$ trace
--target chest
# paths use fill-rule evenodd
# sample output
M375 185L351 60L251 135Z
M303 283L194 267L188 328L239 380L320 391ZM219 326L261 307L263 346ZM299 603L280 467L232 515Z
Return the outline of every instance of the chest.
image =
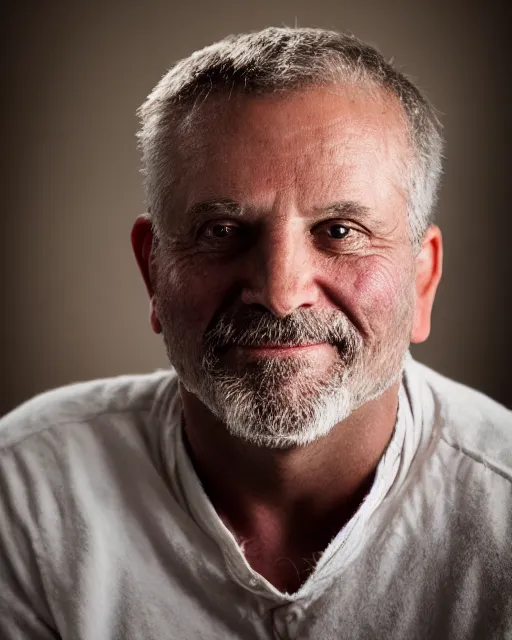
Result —
M253 570L262 576L279 591L290 594L296 593L303 584L309 577L314 570L321 553L296 553L292 554L285 552L262 555L254 555L246 554L246 559Z

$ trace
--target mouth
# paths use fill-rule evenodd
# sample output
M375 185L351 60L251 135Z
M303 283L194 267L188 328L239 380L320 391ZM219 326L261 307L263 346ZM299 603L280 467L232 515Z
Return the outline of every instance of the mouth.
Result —
M283 345L275 344L253 345L243 345L245 346L233 345L228 350L232 350L239 354L251 357L284 357L296 355L328 347L331 348L329 344L325 343L316 343L296 345Z

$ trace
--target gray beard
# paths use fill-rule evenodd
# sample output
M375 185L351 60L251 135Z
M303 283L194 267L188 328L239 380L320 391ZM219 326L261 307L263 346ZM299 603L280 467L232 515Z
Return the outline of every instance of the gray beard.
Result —
M368 349L360 335L342 313L313 314L299 310L291 316L280 320L270 314L247 315L248 323L243 322L238 330L236 318L225 314L218 319L213 328L206 333L201 357L192 358L185 339L175 339L180 331L163 331L169 357L186 389L197 397L226 427L231 434L257 446L280 449L306 445L326 435L360 406L380 396L401 377L403 363L409 344L406 328L410 316L407 312L395 328L385 348ZM270 358L229 366L222 359L222 349L233 344L299 344L316 340L329 342L336 348L337 356L331 366L320 374L306 358ZM174 340L167 339L173 334Z
M225 373L206 380L201 395L210 401L211 410L225 423L231 434L259 446L274 448L285 448L307 444L327 434L332 427L350 414L354 403L353 396L347 383L347 370L343 371L341 367L335 367L325 379L321 379L308 369L308 363L283 360L271 360L240 377Z

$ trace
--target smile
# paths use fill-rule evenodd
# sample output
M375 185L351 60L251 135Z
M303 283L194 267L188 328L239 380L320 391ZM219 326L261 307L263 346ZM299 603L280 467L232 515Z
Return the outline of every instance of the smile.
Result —
M254 356L271 357L289 356L322 348L328 347L328 343L314 343L316 344L296 345L264 345L242 346L233 345L235 346L231 347L239 353Z

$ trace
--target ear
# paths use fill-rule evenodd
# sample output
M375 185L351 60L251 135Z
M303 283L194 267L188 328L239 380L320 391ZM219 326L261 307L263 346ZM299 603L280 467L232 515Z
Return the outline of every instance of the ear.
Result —
M437 289L442 273L443 247L441 231L436 225L430 225L422 241L420 250L415 260L416 266L416 280L415 284L416 294L413 325L411 333L411 342L418 343L425 341L430 334L432 309Z
M154 250L157 241L154 235L151 221L148 215L141 215L136 220L132 229L131 236L132 247L148 293L150 300L150 323L154 332L158 334L162 332L162 328L156 312L154 283L155 279L155 270L153 262L154 258Z

